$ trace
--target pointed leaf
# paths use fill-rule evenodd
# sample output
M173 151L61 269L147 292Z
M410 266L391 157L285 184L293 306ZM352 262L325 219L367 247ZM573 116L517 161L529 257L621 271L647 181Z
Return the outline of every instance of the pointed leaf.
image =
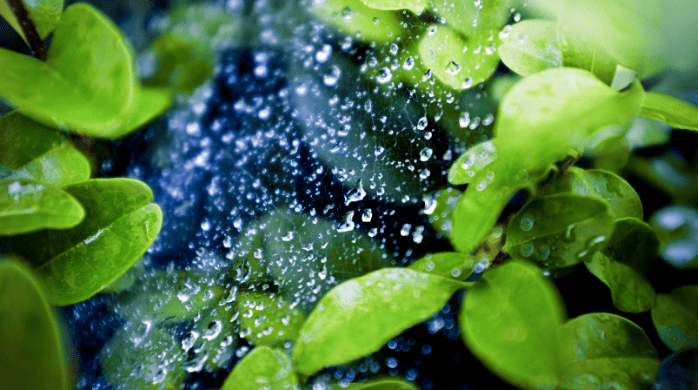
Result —
M528 76L549 68L558 68L562 66L562 56L558 41L558 31L556 22L540 20L524 20L513 25L510 31L499 47L499 53L503 63L510 69L516 73L524 76Z
M595 197L570 194L560 194L541 197L533 200L516 213L509 223L505 249L514 258L529 258L544 268L564 268L578 263L584 260L589 261L595 252L599 250L611 236L614 226L613 218L609 213L607 203Z
M630 217L643 220L643 209L641 201L638 195L629 183L614 173L602 170L586 170L573 166L570 170L545 186L544 191L547 194L551 194L569 192L576 194L594 196L603 199L609 203L609 212L616 218L623 218Z
M46 38L53 30L56 26L61 16L64 4L64 0L32 0L23 2L41 38ZM0 15L8 21L8 22L19 34L26 41L23 31L8 4L5 0L0 0Z
M682 351L698 347L698 285L681 286L667 294L658 294L656 306L651 311L652 320L663 343L673 351Z
M522 261L511 261L485 273L482 279L467 293L463 307L459 315L459 321L463 340L473 354L495 373L512 384L526 388L535 388L555 385L560 368L560 360L561 326L565 318L564 306L554 286L535 265Z
M55 186L60 187L90 179L90 162L64 136L54 129L49 128L17 113L11 113L0 118L0 130L3 134L0 138L0 148L3 152L0 156L0 179L29 179Z
M416 271L427 273L457 280L465 280L473 273L475 265L481 260L477 257L455 252L443 252L441 253L429 254L410 265L409 268Z
M71 228L79 224L85 216L85 211L77 199L66 192L54 187L45 185L31 180L22 179L18 180L0 180L0 235L14 235L27 233L43 229L64 229Z
M655 292L649 280L649 275L652 265L659 255L659 240L650 226L634 217L616 220L615 230L606 246L599 252L594 255L593 260L585 265L588 269L611 289L613 303L616 308L625 312L634 313L644 312L652 309L655 304Z
M156 237L161 227L162 215L160 208L155 204L149 204L153 194L145 184L131 179L95 179L65 187L66 191L77 199L84 207L87 216L81 224L69 230L47 230L6 239L3 245L9 253L17 253L30 262L46 286L49 299L54 305L67 305L87 299L120 277L140 258Z
M369 7L374 9L385 10L395 10L408 9L414 13L418 15L422 13L428 4L428 0L361 0L365 5Z
M674 128L681 129L685 129L698 131L698 107L686 102L668 95L652 92L647 92L640 114L645 117L663 122Z
M0 344L0 374L3 384L3 388L29 390L68 390L66 365L61 337L52 308L50 307L39 283L29 270L15 262L7 259L0 259L0 322L0 333L2 337Z
M464 39L454 30L447 26L442 25L432 34L428 34L422 38L418 45L418 52L423 61L426 68L430 69L438 80L456 90L467 89L479 84L490 78L496 69L499 59L496 52L481 47L479 51L475 50L479 45L474 42Z
M649 388L659 365L658 354L643 329L627 319L613 314L603 313L593 313L580 316L567 322L564 326L565 343L562 349L563 358L562 363L561 388L576 390L598 389L602 383L605 388L612 387L621 390L640 390Z
M293 369L293 364L287 355L279 350L263 346L255 348L244 357L235 367L231 373L226 379L220 390L253 390L272 389L277 390L287 389L291 390L300 387Z
M456 290L463 288L464 284L447 278L402 268L386 268L340 284L326 294L301 328L292 356L298 372L305 375L311 375L325 367L346 363L378 350L392 338L409 328L420 323L439 311Z

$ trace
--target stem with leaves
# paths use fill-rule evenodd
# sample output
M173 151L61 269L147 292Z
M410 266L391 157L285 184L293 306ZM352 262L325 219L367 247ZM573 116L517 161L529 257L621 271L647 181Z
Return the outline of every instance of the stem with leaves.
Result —
M6 0L20 25L28 43L35 57L40 60L45 61L47 57L47 50L30 15L22 0Z

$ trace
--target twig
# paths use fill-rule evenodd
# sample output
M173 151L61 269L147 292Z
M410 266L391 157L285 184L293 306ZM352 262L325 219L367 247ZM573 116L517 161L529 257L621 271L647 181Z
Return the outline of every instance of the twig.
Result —
M35 57L40 60L45 61L47 57L47 49L43 42L29 13L22 0L7 0L8 3L13 13L17 19L27 41Z

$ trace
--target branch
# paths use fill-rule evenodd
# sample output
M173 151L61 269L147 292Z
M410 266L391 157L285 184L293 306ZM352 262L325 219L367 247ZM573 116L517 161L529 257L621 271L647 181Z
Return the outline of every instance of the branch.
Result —
M11 10L17 19L27 41L35 57L40 60L45 61L47 57L47 49L43 42L29 13L22 0L7 0Z

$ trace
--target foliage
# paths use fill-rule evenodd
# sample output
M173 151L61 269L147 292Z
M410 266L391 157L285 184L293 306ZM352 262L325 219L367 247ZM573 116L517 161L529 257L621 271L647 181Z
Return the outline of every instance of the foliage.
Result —
M241 339L253 348L235 364L221 389L298 389L327 367L348 364L379 349L396 336L435 315L460 289L458 323L464 345L489 369L504 380L522 388L598 389L646 389L652 384L662 359L646 332L655 332L671 351L687 353L698 348L698 285L676 284L668 294L659 290L651 272L659 255L675 262L676 269L695 268L698 255L698 212L687 206L671 206L646 219L640 197L618 169L583 169L574 165L581 157L612 168L626 165L609 155L636 158L624 143L643 148L667 141L660 122L677 129L698 130L698 107L665 93L645 90L642 79L662 71L696 64L657 37L691 23L690 12L671 25L665 16L679 9L642 1L539 2L555 20L533 18L507 25L514 5L508 1L329 0L308 5L308 16L398 62L346 73L372 80L377 91L399 85L440 100L487 88L499 100L490 138L471 138L446 173L450 186L425 197L427 219L437 233L447 238L455 251L430 253L406 267L398 267L390 253L367 235L353 230L353 213L339 229L332 220L277 208L247 225L238 236L239 245L222 277L226 287L193 288L194 272L169 271L152 277L146 302L127 293L135 278L127 273L153 243L163 224L163 215L149 187L135 179L93 179L89 160L66 135L113 139L125 136L166 111L174 93L191 92L212 73L213 35L233 36L240 31L220 33L218 18L206 19L213 32L191 37L172 29L154 40L150 52L160 62L142 85L136 78L133 51L117 27L92 6L77 3L62 11L63 1L26 2L36 31L41 38L53 33L46 61L0 48L0 97L16 110L0 117L0 254L13 256L0 261L1 329L0 357L23 354L0 362L11 387L64 389L68 377L56 321L50 305L72 305L105 291L120 293L125 324L101 350L100 365L108 382L121 388L179 389L191 367L213 371L230 369L233 351ZM611 304L622 313L650 313L655 329L644 329L617 313L591 312L568 320L564 303L551 278L586 270L608 287ZM320 159L341 165L350 144L373 152L379 147L357 132L340 141L313 145ZM314 97L294 97L302 117L336 92L325 74L324 89L314 88ZM376 379L348 385L350 389L414 389L414 384L397 379ZM469 128L470 118L426 111L414 127L422 132L432 119ZM0 0L0 12L31 46L15 8ZM523 77L489 84L501 60L508 69ZM233 322L241 330L225 344L210 341ZM346 203L363 200L366 194L361 178L347 198ZM400 179L408 171L391 166L393 184L419 182L419 178ZM666 184L663 176L639 162L638 174ZM171 286L192 288L184 298L166 293ZM145 323L139 319L144 306L158 307ZM450 129L448 142L463 145L459 130ZM170 361L160 361L177 343L183 346ZM389 200L396 201L399 185L388 185ZM518 193L526 198L513 211L508 208ZM418 185L405 185L405 194L421 193ZM381 196L386 189L369 188L372 195ZM187 329L188 336L178 340L178 329ZM322 275L318 284L307 275ZM321 117L316 124L337 120ZM671 193L679 199L689 191ZM305 133L321 131L308 125Z

